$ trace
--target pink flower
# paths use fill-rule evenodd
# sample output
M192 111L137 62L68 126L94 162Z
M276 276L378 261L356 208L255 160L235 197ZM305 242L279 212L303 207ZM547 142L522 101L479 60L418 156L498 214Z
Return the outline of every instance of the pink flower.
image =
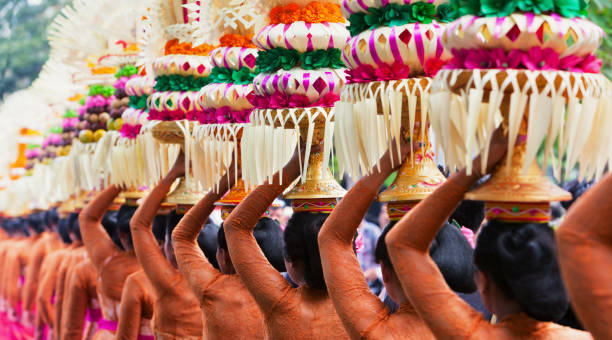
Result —
M281 93L273 93L269 98L268 107L273 108L280 108L287 107L288 105L288 100L287 96ZM265 103L262 107L266 107Z
M166 111L170 119L168 120L180 120L185 119L185 114L183 111L179 110L173 110L171 111Z
M236 122L237 123L246 123L249 121L249 117L252 111L252 109L247 109L239 111L234 111L232 114L232 120Z
M424 70L425 74L429 77L434 77L438 72L446 63L446 62L439 58L431 58L426 61L426 62L424 66Z
M188 120L192 121L196 121L199 114L199 111L195 110L191 110L187 112L186 111L185 118Z
M469 244L470 244L472 248L475 248L475 237L474 232L470 229L462 226L461 229L461 231L464 236L467 240Z
M545 70L558 69L559 63L559 58L558 54L554 50L550 48L542 49L538 46L531 48L527 53L522 56L521 60L523 64L527 69L532 70Z
M365 242L362 233L359 231L357 231L357 235L355 239L355 243L356 253L360 253L364 250Z
M468 51L466 57L464 64L465 68L470 69L487 69L493 67L492 59L489 52L486 50L477 50L473 49Z
M328 93L319 100L311 105L312 106L316 106L331 107L340 99L339 95L329 92L331 93Z
M231 110L230 108L226 106L227 107L223 107L216 110L215 115L216 123L222 124L231 122Z
M452 53L453 57L444 67L444 68L449 69L461 69L465 68L465 61L467 54L466 50L462 50L452 49L451 53Z
M493 67L498 68L517 68L520 64L523 54L523 52L519 50L512 50L507 54L502 48L497 48L490 51L490 56L492 60Z
M588 55L582 62L579 67L584 71L582 72L591 73L599 73L601 69L602 65L602 61L594 56L595 55Z
M308 107L311 101L310 100L307 95L298 94L294 94L289 97L289 107Z
M583 58L581 58L575 55L568 55L568 56L561 58L559 62L559 69L576 72L582 71L579 69L579 65L583 60Z
M133 139L137 137L140 131L142 126L139 124L135 125L123 124L120 130L120 133L122 137L130 139Z

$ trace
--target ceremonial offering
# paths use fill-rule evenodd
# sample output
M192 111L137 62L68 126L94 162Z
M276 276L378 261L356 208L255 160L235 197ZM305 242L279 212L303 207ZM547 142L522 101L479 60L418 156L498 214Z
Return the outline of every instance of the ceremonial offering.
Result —
M350 38L338 2L311 2L298 4L280 1L267 4L274 7L269 11L269 25L254 35L254 43L263 50L257 56L256 63L259 73L253 81L254 95L251 99L254 109L250 119L254 129L243 141L243 146L259 142L266 154L264 159L274 158L268 161L259 162L255 157L248 161L243 160L243 177L250 183L256 184L264 181L284 165L277 161L287 158L287 140L291 136L274 135L278 128L293 130L307 146L303 163L301 181L284 196L293 200L294 211L330 212L345 191L335 180L328 166L331 154L334 118L334 106L346 81L344 65L340 59L341 49ZM312 145L322 146L321 151L311 152ZM265 126L273 127L266 130Z
M483 2L475 2L475 6L462 9L464 16L449 24L443 35L442 43L452 51L452 59L447 68L440 71L435 79L430 99L432 112L431 121L440 145L445 154L445 160L451 169L466 168L469 174L472 170L472 158L475 153L481 153L485 167L491 136L500 125L509 140L506 159L486 183L466 195L468 199L487 201L487 217L513 222L546 222L550 217L549 202L571 199L571 195L555 185L545 176L536 162L537 151L544 146L544 167L551 161L555 177L560 180L562 171L569 172L578 162L580 176L584 178L599 177L609 161L608 153L611 100L609 81L599 73L601 63L594 55L604 36L603 30L585 19L587 3L583 1L549 2L543 7L532 6L527 8L485 6ZM564 156L567 165L562 170ZM459 9L459 2L453 1L454 5Z
M186 120L196 121L203 111L198 98L198 92L201 88L210 83L209 77L213 68L209 54L214 47L205 43L196 43L197 37L194 33L197 27L197 21L190 19L190 13L198 11L196 9L190 10L182 5L189 5L181 1L160 1L156 3L153 15L152 25L163 27L163 38L166 42L162 52L163 56L156 56L152 63L151 69L155 78L155 92L148 98L147 103L150 119L164 121ZM190 2L192 5L196 5L196 1ZM182 8L180 12L176 12L178 8ZM153 53L161 51L149 51Z
M88 95L79 111L79 140L83 143L91 143L99 141L104 135L107 129L107 124L110 120L109 112L112 104L115 100L115 87L108 85L95 84L90 87ZM114 123L112 128L115 129Z
M396 179L388 189L379 195L379 201L388 203L389 216L393 220L398 220L417 203L435 190L445 179L437 167L433 150L429 138L429 108L428 99L431 86L431 79L450 58L450 54L441 44L442 33L447 22L453 19L453 12L448 1L411 1L407 2L393 1L344 1L342 7L342 12L349 21L352 37L342 51L342 60L347 66L348 81L336 106L335 144L340 168L356 178L361 174L373 172L381 157L394 141L399 146L400 138L420 144L419 150L414 150L399 171Z

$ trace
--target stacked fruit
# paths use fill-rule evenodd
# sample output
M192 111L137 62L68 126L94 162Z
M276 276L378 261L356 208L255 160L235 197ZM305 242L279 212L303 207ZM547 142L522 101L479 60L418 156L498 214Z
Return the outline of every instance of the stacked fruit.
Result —
M62 126L57 126L51 128L45 138L42 145L43 153L43 160L51 160L57 157L63 144L62 135Z
M89 92L88 97L85 101L85 105L80 108L79 116L80 120L79 127L79 138L81 142L86 143L97 142L104 135L111 117L110 110L115 99L115 88L112 86L96 85L91 85ZM112 124L113 129L119 130L116 124ZM129 97L127 101L129 105ZM119 117L120 117L121 112L119 112Z
M133 65L126 65L119 70L115 75L116 81L113 86L115 89L115 100L111 102L111 107L109 112L110 118L107 122L107 130L115 131L119 131L123 124L122 116L126 109L130 108L130 97L126 90L126 85L129 80L137 76L138 72L138 68Z
M71 146L73 141L78 135L78 129L80 125L79 114L74 110L68 109L62 117L61 148L59 151L58 156L65 156L69 154Z
M27 144L26 159L27 157L25 169L26 167L26 175L31 175L34 167L38 162L42 161L43 153L43 149L42 151L41 145L35 144L29 144L28 146Z

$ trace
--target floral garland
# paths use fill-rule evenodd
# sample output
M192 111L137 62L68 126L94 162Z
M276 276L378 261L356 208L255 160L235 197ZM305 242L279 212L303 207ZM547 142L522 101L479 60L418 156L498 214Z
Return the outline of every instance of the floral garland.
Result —
M156 77L156 83L154 87L155 91L158 92L173 91L171 92L184 91L199 91L203 87L211 83L211 79L208 77L197 77L197 78L192 75L186 76L175 74L173 75L162 75Z
M238 34L226 34L219 39L220 42L220 46L227 47L239 47L252 48L256 48L255 44L252 41L252 36L246 36Z
M458 16L471 15L490 17L502 17L507 16L517 11L530 12L537 14L548 13L556 13L563 17L569 18L580 17L588 17L588 11L587 13L588 4L586 0L507 0L503 1L495 0L452 0L451 2L455 11Z
M203 56L206 55L216 47L206 44L202 44L195 47L194 48L190 42L179 43L179 39L173 39L168 41L165 45L164 51L165 55L171 55L175 54L186 55L199 55Z
M296 108L319 107L333 107L335 102L336 102L340 99L338 95L330 92L318 99L317 101L313 102L306 95L300 94L296 94L290 95L278 92L270 95L261 96L253 95L248 97L248 99L255 108L267 109Z
M147 109L147 100L148 96L146 95L142 95L144 96L130 96L129 99L130 101L129 106L135 109L143 110L146 111Z
M194 112L195 116L194 118L201 124L214 124L237 123L249 123L249 117L252 111L252 108L247 109L238 111L234 110L227 106L219 108L215 109L207 109L202 112Z
M252 73L248 67L243 67L238 70L229 69L221 67L214 67L211 72L208 78L210 81L210 83L231 83L239 85L243 85L252 84L256 74Z
M340 5L332 3L313 1L302 7L295 3L290 3L285 6L281 5L273 8L270 12L269 16L270 20L270 24L290 24L299 21L303 21L309 23L321 23L325 22L336 23L344 23L345 21L340 8Z
M514 50L507 52L500 48L489 50L480 49L460 50L452 50L453 57L450 62L445 68L456 69L518 69L541 70L562 70L574 72L593 73L599 73L602 66L602 61L593 55L582 57L571 55L561 58L557 52L550 48L542 49L537 45L526 52L518 50Z
M335 68L333 69L346 68L341 59L341 51L336 48L325 50L318 50L301 53L296 50L281 48L275 48L268 50L259 52L256 60L257 72L264 73L272 73L280 69L289 70L294 67L299 65L302 69L311 70L325 68Z
M441 4L436 8L434 4L423 2L417 2L410 4L390 4L381 8L368 8L367 12L361 12L352 14L349 19L350 25L348 29L353 37L367 30L383 26L399 26L414 23L421 23L428 24L435 20L439 22L449 22L457 19L456 12L450 4Z

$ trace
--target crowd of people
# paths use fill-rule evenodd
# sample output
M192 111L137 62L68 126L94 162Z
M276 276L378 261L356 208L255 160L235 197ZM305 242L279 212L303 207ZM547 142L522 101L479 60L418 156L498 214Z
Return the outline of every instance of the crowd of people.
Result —
M96 194L86 206L69 211L52 209L2 219L0 250L0 339L362 339L482 339L609 339L612 335L607 311L611 310L609 282L610 242L610 175L586 191L587 185L576 181L569 186L574 197L557 231L546 224L505 222L485 219L483 203L464 200L464 194L486 174L460 171L398 221L378 226L374 220L385 221L384 209L365 219L382 185L410 153L410 147L402 142L400 152L390 150L382 157L380 167L357 181L331 213L295 212L284 227L269 214L269 207L300 174L299 150L281 171L265 184L256 187L219 226L210 217L218 200L233 186L234 173L220 180L217 191L211 191L186 212L162 204L174 181L185 173L185 162L181 155L165 178L139 204L114 204L122 189L113 185ZM507 147L502 137L493 140L486 166L487 173L502 159ZM474 169L484 168L476 157ZM400 153L404 159L392 161Z

